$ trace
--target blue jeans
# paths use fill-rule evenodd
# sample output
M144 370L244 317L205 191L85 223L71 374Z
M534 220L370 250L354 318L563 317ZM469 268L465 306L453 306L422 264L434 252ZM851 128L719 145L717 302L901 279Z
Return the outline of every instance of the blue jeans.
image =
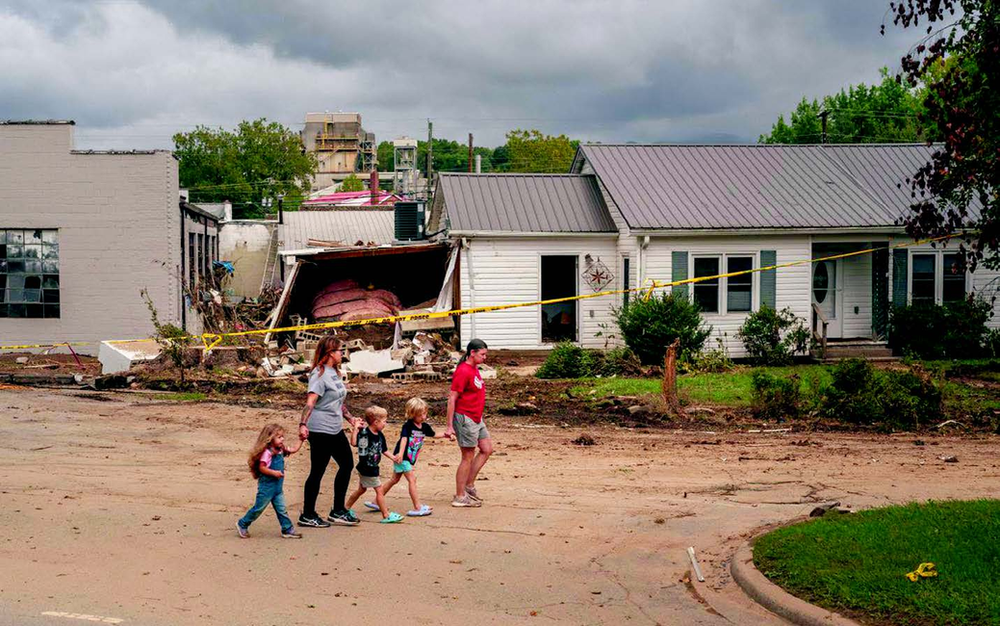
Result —
M258 490L255 503L238 523L242 528L246 529L262 514L269 504L273 505L276 515L281 526L282 532L288 532L294 529L293 524L287 513L283 490L283 480L274 481L261 479L258 483Z

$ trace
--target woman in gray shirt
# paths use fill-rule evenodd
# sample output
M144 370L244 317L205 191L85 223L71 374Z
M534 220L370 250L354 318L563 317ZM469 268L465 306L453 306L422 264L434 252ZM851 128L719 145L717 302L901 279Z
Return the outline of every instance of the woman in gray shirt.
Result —
M357 429L358 423L345 406L346 387L338 372L343 358L340 339L328 334L318 344L309 378L307 400L299 425L299 438L309 441L310 453L310 473L305 483L303 511L298 520L299 526L318 527L329 527L331 523L351 526L359 524L357 516L345 507L345 500L354 464L354 459L349 440L342 427L345 419ZM317 513L315 507L322 479L331 458L337 463L338 467L334 482L333 506L326 521Z

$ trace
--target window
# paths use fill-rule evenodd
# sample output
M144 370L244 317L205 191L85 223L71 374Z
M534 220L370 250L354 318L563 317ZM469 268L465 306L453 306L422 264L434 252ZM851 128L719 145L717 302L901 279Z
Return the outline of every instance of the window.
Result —
M576 256L542 256L540 262L541 299L546 300L575 297L577 293L578 271L578 260ZM543 342L577 341L577 301L541 305L541 334Z
M694 302L699 306L702 312L709 313L716 313L720 312L719 295L719 278L713 278L693 283ZM694 277L717 276L720 272L720 257L694 257Z
M624 255L623 260L623 304L628 305L630 298L630 258Z
M753 310L754 302L754 274L748 273L735 276L709 279L693 283L692 288L694 300L703 313L714 313L719 314L748 312ZM693 278L712 276L727 273L742 272L752 270L755 264L755 257L747 254L692 256Z
M54 229L0 229L0 318L60 318L59 264L58 231Z
M913 304L924 302L933 304L935 301L935 263L937 254L914 254L912 257L912 295L911 300Z
M942 297L942 301L946 303L964 300L966 295L966 276L960 254L943 254Z
M748 273L740 275L727 277L727 312L747 312L752 310L752 300L753 274ZM753 267L753 258L746 256L732 256L727 258L727 273L750 271Z
M910 258L910 300L912 304L924 303L939 304L960 301L966 297L967 274L959 253L933 252L914 252Z
M189 279L189 290L192 294L195 289L197 261L195 255L195 233L189 233L188 251Z

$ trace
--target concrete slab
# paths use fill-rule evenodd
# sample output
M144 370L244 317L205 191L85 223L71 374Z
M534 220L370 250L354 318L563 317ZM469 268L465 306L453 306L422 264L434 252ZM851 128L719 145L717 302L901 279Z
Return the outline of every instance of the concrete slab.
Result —
M154 340L149 339L120 343L112 343L104 342L100 344L98 357L102 367L102 374L111 374L129 371L133 363L155 359L162 352L162 346Z

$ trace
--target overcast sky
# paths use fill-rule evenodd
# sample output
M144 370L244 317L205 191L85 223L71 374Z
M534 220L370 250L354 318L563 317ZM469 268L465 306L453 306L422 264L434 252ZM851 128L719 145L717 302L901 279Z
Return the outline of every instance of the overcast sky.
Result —
M369 0L346 2L311 0L248 0L241 2L195 0L0 0L0 119L75 119L77 144L80 148L133 148L172 147L171 134L200 124L231 127L244 118L268 117L300 130L305 111L358 111L379 141L403 135L427 138L426 118L434 120L435 136L465 141L471 131L479 145L500 145L507 130L521 126L593 141L752 142L803 96L820 97L853 83L877 81L880 66L897 70L899 59L920 34L888 26L886 37L878 34L889 0L572 0Z

